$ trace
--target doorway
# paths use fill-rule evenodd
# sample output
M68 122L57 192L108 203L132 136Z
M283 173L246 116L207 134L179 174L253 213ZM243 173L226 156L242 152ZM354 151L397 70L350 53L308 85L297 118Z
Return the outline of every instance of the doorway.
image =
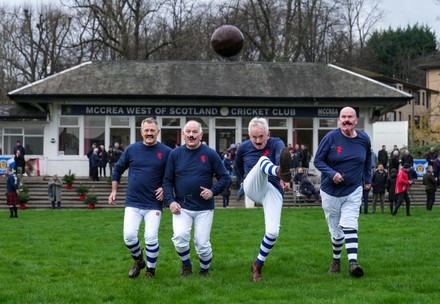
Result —
M229 148L231 144L235 143L235 129L216 129L216 146L217 152L221 155Z

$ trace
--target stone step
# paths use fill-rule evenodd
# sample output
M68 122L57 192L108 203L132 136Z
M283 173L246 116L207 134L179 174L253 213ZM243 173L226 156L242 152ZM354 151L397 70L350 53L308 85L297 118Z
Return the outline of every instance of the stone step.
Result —
M127 179L123 178L119 186L117 198L117 206L112 206L108 205L108 197L111 191L111 185L108 180L92 181L85 177L77 177L73 186L77 185L81 183L87 186L98 195L98 203L95 207L99 209L112 208L123 208L125 201L125 195L127 184ZM23 177L23 183L28 187L31 200L26 204L27 208L34 209L47 209L51 208L51 203L49 199L47 190L50 177ZM79 196L74 189L68 191L64 186L62 193L62 207L69 209L80 209L87 208L85 204L79 200ZM411 205L425 205L426 201L426 194L422 182L418 179L415 184L411 187L410 193ZM296 202L291 191L285 194L283 205L285 207L320 207L320 205L311 201L306 201L304 197L300 197ZM237 201L236 199L237 189L232 189L229 205L229 208L244 208L245 204L244 199ZM216 208L222 208L223 204L221 195L215 197L215 204ZM5 179L3 175L0 179L0 187L6 191ZM0 210L9 208L4 202L0 206ZM372 204L372 191L370 191L369 203ZM388 207L387 198L386 194L386 204Z

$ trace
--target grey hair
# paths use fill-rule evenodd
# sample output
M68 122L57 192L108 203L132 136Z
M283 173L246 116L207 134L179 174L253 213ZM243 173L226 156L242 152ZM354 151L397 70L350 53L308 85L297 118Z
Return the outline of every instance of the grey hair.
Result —
M200 133L203 133L203 131L201 123L197 122L199 121L192 120L190 120L185 124L184 129L185 130L190 123L195 123L197 126Z
M269 132L269 127L266 119L261 117L255 117L249 122L248 131L250 134L251 132L251 128L254 127L261 127L267 132L265 133Z
M149 117L142 120L141 125L141 129L142 129L145 123L150 124L155 124L157 129L160 129L156 119L152 117Z

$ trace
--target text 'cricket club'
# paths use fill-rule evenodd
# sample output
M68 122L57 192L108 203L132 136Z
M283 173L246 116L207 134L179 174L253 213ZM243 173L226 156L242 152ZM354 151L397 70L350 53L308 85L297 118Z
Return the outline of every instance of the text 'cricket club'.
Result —
M209 116L213 117L217 116L228 117L253 117L257 116L264 117L325 117L338 118L340 108L290 107L239 107L217 106L212 107L198 106L178 107L180 106L139 106L135 105L123 106L98 106L76 105L62 105L62 115L112 115L116 116L120 115L169 116Z

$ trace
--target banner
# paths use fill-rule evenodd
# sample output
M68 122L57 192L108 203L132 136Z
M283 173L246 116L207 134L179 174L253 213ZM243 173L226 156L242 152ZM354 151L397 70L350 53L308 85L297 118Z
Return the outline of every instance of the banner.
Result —
M13 169L15 166L15 162L14 158L2 157L0 157L0 175L4 175L6 174L6 170L8 166L11 166Z
M414 169L416 173L418 178L422 178L423 176L426 172L427 166L428 166L428 162L424 159L414 159L414 164L413 169Z
M257 116L266 117L308 117L337 118L339 115L339 111L343 108L333 107L280 107L272 106L262 107L254 106L250 107L242 106L192 106L188 105L176 106L159 105L153 106L127 105L62 105L61 111L63 115L107 115L116 116L120 115L127 116L131 115L138 116L211 116L234 117L253 117ZM358 108L354 109L359 112Z

